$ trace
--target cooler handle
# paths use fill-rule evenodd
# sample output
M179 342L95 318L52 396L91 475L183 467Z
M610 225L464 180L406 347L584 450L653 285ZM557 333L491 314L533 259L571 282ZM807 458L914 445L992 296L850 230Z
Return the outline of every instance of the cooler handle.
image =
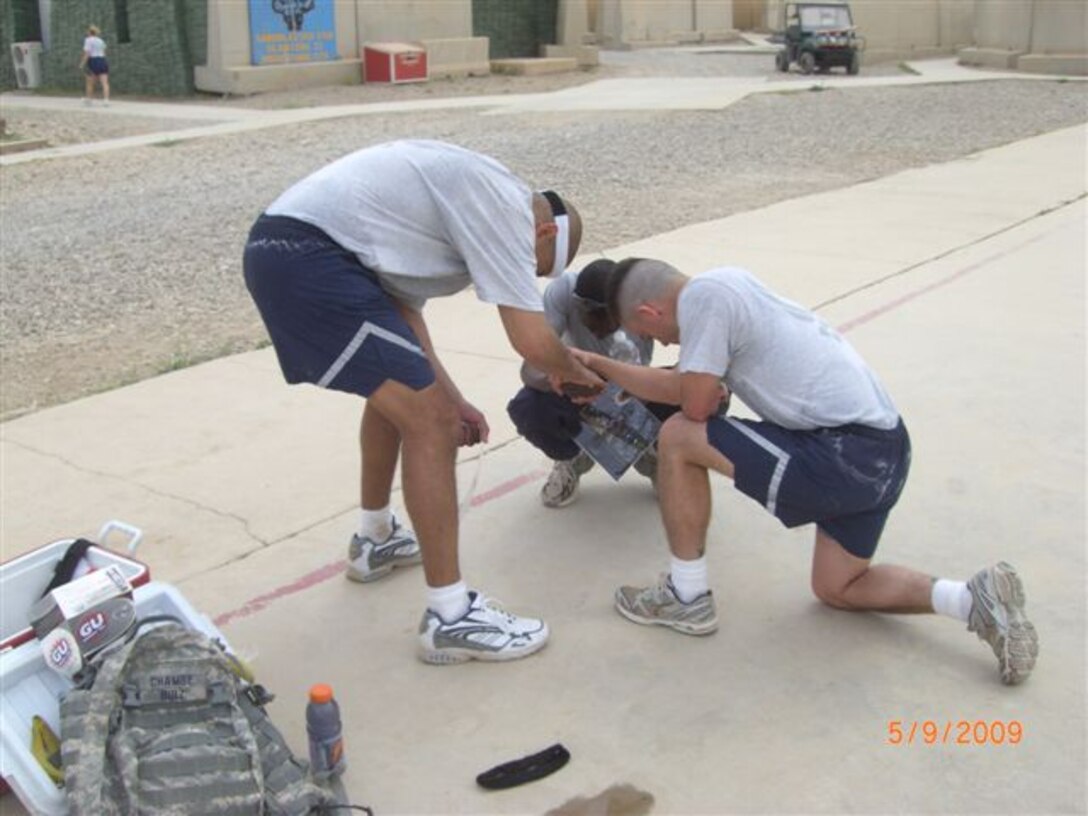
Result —
M98 534L97 540L100 544L105 545L106 539L112 532L116 530L126 534L129 538L126 550L130 555L134 554L143 535L142 530L130 524L117 520L110 520L103 525Z

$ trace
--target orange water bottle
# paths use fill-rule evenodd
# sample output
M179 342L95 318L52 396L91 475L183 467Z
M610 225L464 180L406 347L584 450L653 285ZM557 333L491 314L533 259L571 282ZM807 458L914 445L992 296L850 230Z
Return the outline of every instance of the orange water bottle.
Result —
M346 767L341 719L338 704L334 698L331 686L324 684L315 684L310 690L306 716L310 760L312 773L316 779L327 779L343 772Z

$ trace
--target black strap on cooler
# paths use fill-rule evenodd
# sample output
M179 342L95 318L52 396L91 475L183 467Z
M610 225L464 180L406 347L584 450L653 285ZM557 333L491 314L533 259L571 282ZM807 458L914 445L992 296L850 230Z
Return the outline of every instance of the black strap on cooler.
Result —
M84 557L89 547L93 546L93 542L79 537L70 545L62 558L56 565L53 576L49 584L42 593L43 597L58 587L71 581L73 577L78 564Z

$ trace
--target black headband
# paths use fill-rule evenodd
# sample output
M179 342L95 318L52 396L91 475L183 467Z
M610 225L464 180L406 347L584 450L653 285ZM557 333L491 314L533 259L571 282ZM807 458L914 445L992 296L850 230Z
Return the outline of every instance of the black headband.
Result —
M554 218L555 217L568 214L567 210L560 196L553 191L549 190L544 190L540 193L548 201Z

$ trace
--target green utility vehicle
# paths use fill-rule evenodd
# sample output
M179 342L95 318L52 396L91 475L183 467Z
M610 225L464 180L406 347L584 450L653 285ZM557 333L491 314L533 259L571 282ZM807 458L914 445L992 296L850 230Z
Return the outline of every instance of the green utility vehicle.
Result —
M776 54L776 66L779 71L788 72L795 63L803 74L811 74L814 70L825 74L833 67L843 67L850 75L856 75L860 68L860 54L864 47L864 39L857 33L853 23L849 3L826 1L824 2L786 2L785 7L785 30L783 34L783 48Z

